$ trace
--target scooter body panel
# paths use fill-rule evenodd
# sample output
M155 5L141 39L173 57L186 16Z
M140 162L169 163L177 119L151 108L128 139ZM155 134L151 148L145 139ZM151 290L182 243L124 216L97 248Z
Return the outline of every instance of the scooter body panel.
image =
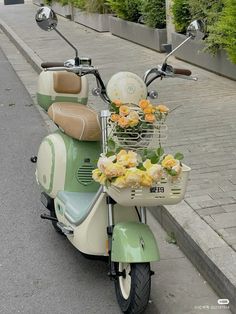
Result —
M106 201L106 193L102 193L98 197L96 201L89 212L80 225L77 226L73 224L66 218L66 214L67 210L66 206L60 198L56 196L55 202L55 206L56 214L58 221L63 223L64 225L73 229L73 235L68 235L68 240L80 251L87 254L101 256L108 256L107 247L107 241L108 237L106 231L108 223L108 211ZM122 221L131 222L129 221L138 222L138 216L136 211L134 207L123 207L117 204L114 207L114 217L116 224ZM78 211L80 206L78 202Z
M158 247L154 236L148 225L142 223L132 222L122 222L115 225L113 233L112 250L111 259L113 262L134 263L139 263L156 261L160 260L160 256Z
M62 93L56 92L54 88L54 84L53 71L42 71L39 76L38 80L37 95L37 103L46 111L47 111L51 104L55 102L69 102L78 103L86 105L88 100L88 82L86 77L85 76L81 77L81 91L78 93Z
M36 177L38 182L42 188L51 198L55 198L59 191L80 192L96 192L100 186L92 178L92 170L96 168L96 164L100 154L101 150L99 142L84 142L73 139L59 130L54 133L49 135L44 138L39 148L36 172Z

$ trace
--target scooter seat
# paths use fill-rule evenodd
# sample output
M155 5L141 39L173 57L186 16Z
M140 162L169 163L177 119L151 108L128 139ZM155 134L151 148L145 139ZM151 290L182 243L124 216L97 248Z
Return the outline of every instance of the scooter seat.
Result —
M63 210L65 218L71 223L77 226L78 225L82 223L87 216L91 210L93 202L97 193L98 192L70 192L60 191L57 195L56 199L55 200L55 204L56 210ZM60 205L60 209L56 208Z
M94 110L84 105L76 103L76 104L65 102L56 102L51 105L48 110L48 114L55 124L57 124L65 133L73 138L77 139L81 141L99 141L101 138L101 129L99 121L97 112Z

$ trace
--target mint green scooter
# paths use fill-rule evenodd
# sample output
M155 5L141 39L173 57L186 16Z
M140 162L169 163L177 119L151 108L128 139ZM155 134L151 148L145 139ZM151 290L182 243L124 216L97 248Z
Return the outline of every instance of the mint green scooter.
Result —
M43 219L51 220L53 225L58 232L64 234L73 245L81 252L87 255L107 258L109 266L108 275L114 280L117 299L121 309L125 313L143 313L148 305L151 286L151 277L153 273L150 268L150 263L160 259L157 243L152 232L147 224L146 213L146 206L153 206L166 203L171 204L178 203L184 196L188 174L191 169L184 165L183 174L183 179L180 184L167 187L166 182L162 182L160 186L142 191L134 188L122 190L101 186L92 179L92 172L96 167L100 155L107 152L107 142L110 135L109 124L110 114L109 110L103 110L99 117L96 111L87 105L88 93L88 83L85 75L91 74L96 78L97 86L93 93L98 95L109 105L112 99L119 99L123 102L136 104L148 96L147 86L155 79L160 77L181 75L187 77L189 73L181 70L179 74L166 63L167 57L161 68L150 69L145 75L144 80L131 72L120 72L114 75L105 86L97 69L92 66L90 58L79 58L76 49L76 58L65 63L43 63L45 70L40 75L37 95L39 104L47 111L49 116L58 127L57 131L45 137L40 145L37 158L31 160L37 162L36 173L36 179L42 190L41 200L50 213L41 215ZM55 29L57 22L56 14L48 7L41 7L36 14L36 20L39 26L45 30ZM156 96L155 91L149 94Z

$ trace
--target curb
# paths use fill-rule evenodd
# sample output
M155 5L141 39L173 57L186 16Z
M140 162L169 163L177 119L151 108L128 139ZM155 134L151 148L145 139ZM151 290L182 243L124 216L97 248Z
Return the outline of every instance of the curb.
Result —
M218 294L220 299L228 299L230 308L233 314L236 314L236 252L197 214L184 200L180 204L172 206L158 207L153 207L149 209L153 216L158 220L161 225L169 234L174 235L178 245L188 258Z
M0 19L0 28L8 37L14 44L21 53L25 58L32 66L37 73L39 74L42 70L41 65L42 61L31 48L26 45L22 40L6 23Z
M181 249L193 264L205 278L222 299L229 299L230 308L233 314L236 314L236 253L197 213L184 201L179 204L174 206L156 207L149 208L150 211L168 233L174 235ZM30 47L28 47L14 31L0 19L0 28L15 45L28 62L30 63L37 73L41 73L41 60ZM49 131L55 130L55 126L40 107L37 104L36 106L44 120Z

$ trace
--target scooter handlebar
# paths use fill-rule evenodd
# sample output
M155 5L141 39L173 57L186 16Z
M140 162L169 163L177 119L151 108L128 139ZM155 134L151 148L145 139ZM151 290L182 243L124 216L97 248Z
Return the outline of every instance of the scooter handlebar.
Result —
M45 69L55 67L64 67L64 62L43 62L41 65L41 67Z
M176 74L180 75L191 76L192 72L191 71L187 69L173 68L173 73Z

